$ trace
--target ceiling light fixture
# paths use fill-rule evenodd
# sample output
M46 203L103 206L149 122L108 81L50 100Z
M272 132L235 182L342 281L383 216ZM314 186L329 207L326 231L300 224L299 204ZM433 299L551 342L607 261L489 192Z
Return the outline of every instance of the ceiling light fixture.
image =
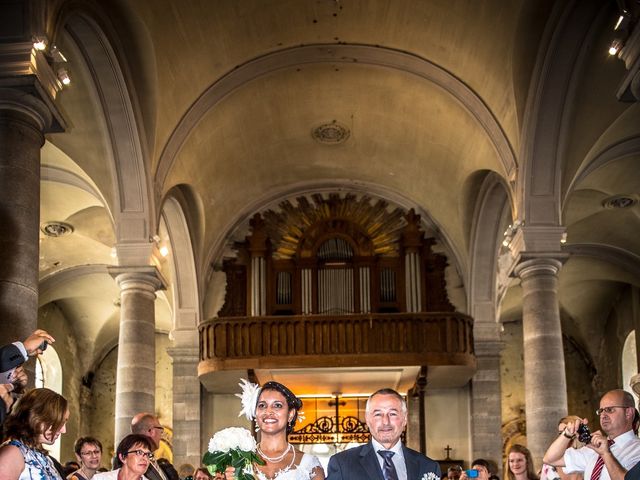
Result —
M158 251L163 258L167 256L169 253L169 249L166 243L161 239L159 235L153 235L152 239L156 246L158 250Z
M621 40L619 39L614 39L610 45L608 51L609 55L613 56L617 54L619 52L623 45Z
M502 245L508 248L513 238L517 231L523 224L522 220L517 220L512 224L510 224L507 228L504 233L504 239Z
M47 45L46 38L44 37L34 37L33 42L33 48L36 50L40 51L44 51L45 50Z
M66 86L70 84L71 80L66 69L62 68L58 70L57 74L58 78L62 84Z

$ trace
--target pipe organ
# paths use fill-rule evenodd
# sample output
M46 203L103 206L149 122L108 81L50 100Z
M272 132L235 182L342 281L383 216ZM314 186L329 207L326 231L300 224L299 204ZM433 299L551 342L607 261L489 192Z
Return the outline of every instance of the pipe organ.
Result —
M447 297L444 273L446 257L432 252L431 247L436 240L424 236L419 223L420 217L412 210L387 212L385 204L371 205L367 199L358 201L349 196L342 198L335 196L326 200L317 196L315 206L299 200L299 212L291 204L282 210L287 214L269 211L254 216L250 222L251 230L245 241L236 243L237 259L226 259L223 267L227 273L227 295L219 316L256 316L279 315L330 315L440 311L455 311ZM245 288L247 293L244 311L241 302L229 298L229 291L237 292Z

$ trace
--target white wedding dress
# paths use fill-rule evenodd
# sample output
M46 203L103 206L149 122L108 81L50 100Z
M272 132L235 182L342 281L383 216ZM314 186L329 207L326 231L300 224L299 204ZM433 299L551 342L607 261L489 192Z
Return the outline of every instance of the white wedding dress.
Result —
M302 459L299 465L295 468L287 468L276 473L276 474L273 480L313 480L315 476L312 471L317 467L322 467L317 457L309 454L303 453ZM266 475L254 468L254 474L258 480L270 480Z

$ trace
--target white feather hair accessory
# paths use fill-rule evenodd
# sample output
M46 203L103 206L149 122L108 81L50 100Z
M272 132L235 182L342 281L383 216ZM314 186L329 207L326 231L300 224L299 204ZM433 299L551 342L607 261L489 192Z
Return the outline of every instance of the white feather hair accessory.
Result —
M242 416L244 414L249 421L252 421L255 417L255 411L261 388L258 384L252 383L245 379L241 378L241 383L237 384L242 388L242 394L234 394L241 399L242 408L238 416Z

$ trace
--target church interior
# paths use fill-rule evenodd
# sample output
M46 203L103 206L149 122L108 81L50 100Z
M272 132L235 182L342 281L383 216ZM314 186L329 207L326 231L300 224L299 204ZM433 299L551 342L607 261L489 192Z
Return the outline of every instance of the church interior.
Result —
M71 415L56 454L63 460L72 458L74 439L91 433L111 452L137 412L154 411L165 428L163 454L176 465L198 465L211 435L222 427L249 425L239 414L239 379L282 382L303 398L306 418L291 438L317 454L328 454L367 439L361 423L366 396L388 386L406 396L410 413L405 442L439 461L488 458L500 468L511 444L527 445L538 463L564 414L576 414L597 425L598 398L610 388L640 389L635 329L640 323L640 3L636 0L183 0L9 0L0 3L0 215L5 231L0 240L0 337L4 345L43 327L57 339L30 367L36 385L55 389L69 400Z

